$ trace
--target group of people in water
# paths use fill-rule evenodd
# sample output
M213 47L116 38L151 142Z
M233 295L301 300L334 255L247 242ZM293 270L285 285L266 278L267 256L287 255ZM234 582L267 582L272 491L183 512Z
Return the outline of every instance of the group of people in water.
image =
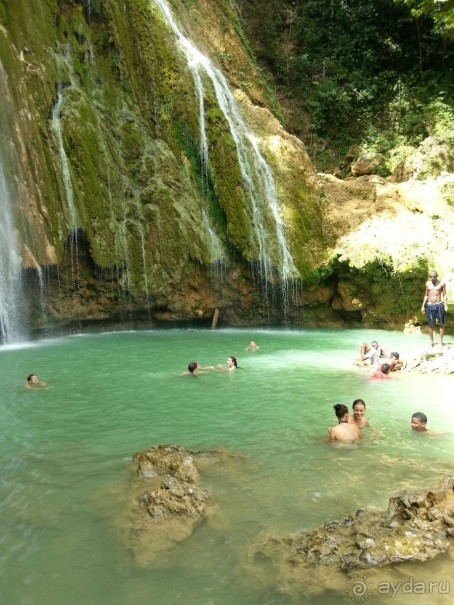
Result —
M336 403L333 407L339 425L328 428L329 440L347 443L357 443L361 435L361 428L370 427L369 421L365 418L366 405L363 399L356 399L352 405L352 413L350 414L348 407L341 403ZM375 340L370 343L363 342L360 347L360 356L354 362L359 365L368 365L375 369L370 379L389 379L389 374L403 369L406 365L405 361L401 360L399 352L391 352ZM182 373L181 376L196 376L214 370L232 372L238 368L236 357L230 356L227 360L227 367L220 365L202 367L197 361L189 362L187 371ZM427 418L423 412L416 412L411 419L411 427L413 431L429 434L437 434L430 431L426 428ZM252 339L244 351L257 351L260 347ZM388 357L389 361L380 365L380 357Z
M354 361L358 365L369 365L375 368L375 371L371 378L374 379L388 379L391 372L393 372L404 369L406 366L406 362L400 358L400 354L397 352L390 352L375 340L370 344L363 342L360 348L360 356ZM388 362L380 364L381 357L389 358Z
M238 369L238 365L237 360L235 356L229 356L227 360L227 367L221 365L211 366L213 365L202 367L198 362L194 361L190 362L188 365L187 371L183 372L180 376L196 376L213 370L224 371L232 372ZM254 340L250 340L249 345L243 350L248 351L256 351L260 348Z
M438 279L438 273L433 269L429 274L429 279L425 285L425 292L421 309L422 313L426 314L428 320L430 344L434 347L434 327L438 322L439 330L439 345L443 346L445 315L448 309L446 286L445 282ZM334 409L339 424L328 429L330 441L339 441L353 443L358 442L361 429L370 426L364 416L366 409L365 402L361 399L356 399L353 403L351 415L346 404L336 403ZM370 344L363 342L360 347L360 356L354 361L358 365L369 365L375 369L370 379L377 380L389 379L389 373L404 369L406 365L405 361L401 359L398 352L391 352L374 340ZM180 376L195 376L212 371L222 371L233 372L237 370L238 364L235 356L229 356L227 360L227 366L220 365L203 367L196 361L189 362L187 370ZM412 430L423 433L434 434L426 428L427 418L423 412L416 412L411 419ZM35 374L30 374L27 378L27 382L24 386L29 389L48 388L47 384L39 380ZM251 340L244 351L256 351L260 348L255 341ZM382 357L389 358L385 363L379 364Z
M352 405L352 414L349 413L348 407L344 404L338 403L333 406L334 411L338 421L338 425L334 427L329 427L328 432L330 441L335 441L354 444L359 442L361 434L361 428L370 427L369 421L364 417L366 409L366 405L363 399L356 399ZM423 412L415 412L411 418L411 427L413 431L430 435L438 435L441 433L435 433L426 429L427 417Z
M421 311L427 314L428 319L430 343L434 347L434 326L438 321L439 329L439 344L443 346L444 325L447 308L446 284L440 281L436 271L430 271L429 280L426 284L425 294ZM366 408L365 402L361 399L357 399L353 402L351 415L346 404L336 403L334 409L339 424L328 429L330 440L352 443L358 442L360 437L360 429L370 426L364 416ZM398 352L391 352L375 340L370 343L363 342L360 347L360 356L354 361L358 365L369 365L375 369L370 379L389 379L390 373L404 369L407 365L405 361L401 359ZM421 412L415 412L411 418L411 427L413 431L434 435L441 434L430 431L426 428L427 416ZM388 362L380 364L381 357L389 358Z

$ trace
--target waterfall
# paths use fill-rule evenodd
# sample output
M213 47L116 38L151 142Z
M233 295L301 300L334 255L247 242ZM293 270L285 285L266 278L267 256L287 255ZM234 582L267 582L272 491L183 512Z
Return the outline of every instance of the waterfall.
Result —
M7 182L5 166L1 149L0 150L0 341L6 343L18 342L21 336L20 310L23 298L22 291L22 272L20 255L14 227L11 197Z
M61 71L66 72L70 82L69 86L64 87L60 81L57 86L57 100L52 109L51 128L55 135L63 180L66 204L66 220L69 233L69 249L71 268L71 283L72 295L76 305L80 304L79 295L80 282L79 267L79 220L74 198L74 189L71 176L69 159L65 149L61 120L61 113L64 101L63 89L74 87L75 79L69 46L65 46L60 49L60 53L56 55L56 59L58 67L58 72L61 79Z
M56 137L65 191L68 216L67 217L68 225L71 231L76 231L77 227L77 214L74 202L74 193L71 178L68 158L64 146L60 115L63 101L62 89L62 85L58 84L57 101L52 110L52 120L51 125Z
M255 236L258 245L261 276L266 280L272 277L272 262L269 252L270 234L266 232L264 210L274 223L275 239L279 256L279 269L285 292L288 280L298 278L298 273L286 242L282 218L280 214L277 194L272 172L259 150L257 139L249 132L235 99L223 74L180 31L165 0L150 0L158 6L165 20L174 33L183 52L193 77L198 99L200 139L202 166L207 167L209 160L205 129L202 75L208 76L213 85L218 104L226 119L236 146L238 162L251 206Z
M206 232L208 240L208 247L210 262L211 264L220 263L224 261L225 256L223 247L220 239L215 232L211 225L207 212L202 208L202 223Z

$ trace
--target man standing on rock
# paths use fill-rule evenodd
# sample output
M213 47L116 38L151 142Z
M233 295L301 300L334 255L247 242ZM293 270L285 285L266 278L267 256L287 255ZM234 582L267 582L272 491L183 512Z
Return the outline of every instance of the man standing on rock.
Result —
M439 343L442 347L443 342L445 318L445 314L448 310L447 296L446 289L446 285L443 280L439 280L437 271L433 270L429 274L429 279L425 285L425 293L421 309L421 313L426 313L429 327L429 335L431 346L434 347L434 327L437 319L439 328Z

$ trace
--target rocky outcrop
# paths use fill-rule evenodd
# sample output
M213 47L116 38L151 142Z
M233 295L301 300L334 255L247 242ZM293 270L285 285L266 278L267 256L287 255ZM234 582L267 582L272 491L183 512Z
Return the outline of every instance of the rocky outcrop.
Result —
M198 474L192 455L181 447L174 445L162 445L144 450L135 454L132 460L136 466L138 481L135 486L135 492L128 521L122 529L123 539L139 564L147 564L156 558L159 554L189 537L195 526L203 521L207 516L210 503L210 497L207 491L200 488L198 484Z
M171 28L165 23L156 1L132 0L125 7L114 0L104 2L19 0L0 7L0 134L7 178L17 223L15 231L24 269L25 292L29 310L26 323L38 329L87 322L210 322L214 309L219 309L220 321L232 325L288 323L313 327L355 325L369 327L399 328L420 305L420 288L432 263L453 287L453 200L452 153L445 139L434 138L413 157L404 150L394 159L395 171L389 181L370 173L380 170L381 159L351 151L351 177L344 181L331 175L317 175L301 140L287 132L279 119L277 103L249 51L234 3L200 0L172 3L175 19L194 44L227 78L238 109L274 180L277 198L276 207L268 207L269 191L258 191L250 201L246 192L257 183L241 174L237 146L207 74L203 73L205 120L209 162L200 159L201 137L196 82ZM282 233L301 282L284 292L281 279ZM269 259L264 280L263 247ZM429 178L436 164L438 178ZM35 22L32 29L23 15ZM420 155L431 160L421 165Z
M191 452L177 445L161 445L140 451L133 456L136 479L133 490L133 497L126 520L120 521L122 538L126 546L132 553L137 564L145 566L155 561L157 557L188 538L196 527L214 514L216 507L211 494L200 486L198 467L204 469L215 465L242 460L242 457L223 451Z
M332 588L338 590L346 576L350 577L367 569L411 561L427 561L446 551L454 539L454 477L449 477L439 487L414 491L401 491L389 500L388 511L370 510L358 510L354 515L327 522L319 529L288 537L272 537L250 550L251 564L277 574L279 584L306 593L323 591ZM310 587L307 578L311 578Z
M407 359L406 367L402 370L406 372L431 373L454 374L454 345L447 344L442 347L435 346L421 353L416 354Z

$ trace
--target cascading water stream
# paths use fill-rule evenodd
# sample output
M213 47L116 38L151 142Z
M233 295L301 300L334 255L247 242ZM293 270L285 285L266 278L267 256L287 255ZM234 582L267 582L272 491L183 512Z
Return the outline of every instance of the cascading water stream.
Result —
M66 72L69 79L69 86L64 86L60 81L57 86L57 100L52 109L51 128L55 135L63 180L66 204L66 220L69 233L70 260L71 266L71 290L76 306L80 304L79 297L79 242L78 240L80 223L74 197L74 190L71 175L69 159L65 148L62 127L61 113L65 98L63 91L74 87L76 81L72 64L69 47L62 47L56 57L59 74Z
M220 239L212 228L207 212L202 208L202 222L206 233L208 237L208 241L210 258L210 263L213 264L218 263L222 263L225 257L224 250Z
M6 177L2 152L0 148L0 341L8 344L20 341L22 334L20 316L20 311L23 298L22 291L22 272L21 261L14 227L11 198Z
M265 216L262 210L263 206L274 222L276 243L278 250L280 264L279 268L285 299L288 281L299 276L286 242L283 222L280 214L277 193L271 170L259 150L257 141L249 132L225 77L180 31L165 0L152 0L159 8L165 20L174 33L187 61L188 66L193 76L199 107L200 150L202 161L202 166L207 167L209 162L204 117L204 89L201 75L205 74L211 80L219 106L229 125L231 135L235 143L240 170L251 205L255 235L259 249L259 259L262 277L266 280L272 277L272 260L269 254L269 235L265 228Z
M77 218L77 214L74 202L74 193L70 173L68 157L65 150L61 124L61 111L63 100L62 85L58 84L57 101L52 110L52 120L51 125L56 137L65 191L68 216L67 219L70 231L76 231L78 222Z

